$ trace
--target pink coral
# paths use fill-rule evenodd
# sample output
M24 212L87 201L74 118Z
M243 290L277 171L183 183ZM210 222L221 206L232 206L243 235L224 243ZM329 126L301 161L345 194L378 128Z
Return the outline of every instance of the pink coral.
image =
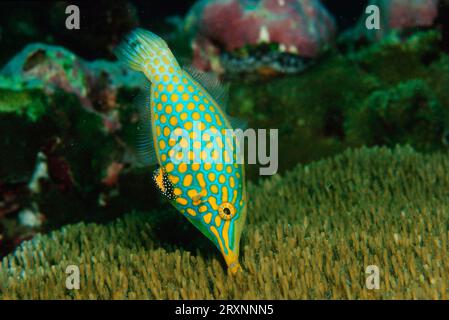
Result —
M229 52L247 45L256 45L264 42L280 44L280 50L292 53L302 57L313 58L317 56L323 47L331 41L335 34L336 30L334 19L318 0L263 0L259 1L249 0L204 0L198 2L192 9L187 20L188 28L195 28L196 32L193 44L194 52L194 65L201 69L214 69L214 60L221 51Z
M412 28L421 27L431 27L434 23L438 15L438 0L371 0L368 4L377 6L380 10L381 20L380 30L368 30L365 26L366 14L363 15L357 29L355 32L356 37L365 37L372 40L378 40L388 35L393 31L400 31Z
M438 0L384 0L382 1L374 1L379 3L382 11L383 8L387 12L388 18L388 28L401 29L413 27L427 27L432 25L438 14Z

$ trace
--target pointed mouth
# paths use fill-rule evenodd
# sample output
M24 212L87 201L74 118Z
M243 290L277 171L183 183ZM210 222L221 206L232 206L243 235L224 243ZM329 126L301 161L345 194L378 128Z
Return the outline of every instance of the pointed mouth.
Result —
M229 250L227 254L223 253L226 263L228 267L228 272L234 275L238 273L239 271L243 271L242 270L241 266L238 260L238 255L234 253L235 252Z
M238 273L243 271L241 266L238 261L235 261L235 262L228 266L228 272L233 275L237 274Z

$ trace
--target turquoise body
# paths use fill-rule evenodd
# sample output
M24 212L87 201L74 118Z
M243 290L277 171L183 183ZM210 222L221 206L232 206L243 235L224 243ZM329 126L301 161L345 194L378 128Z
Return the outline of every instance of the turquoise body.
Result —
M151 96L149 108L151 127L151 138L159 168L154 175L155 182L163 193L167 195L173 205L193 224L216 245L223 255L231 272L236 273L240 268L238 261L240 237L246 217L246 193L243 164L237 163L237 152L235 135L226 129L232 129L231 123L214 96L201 83L200 76L193 75L181 68L163 40L148 31L136 30L121 47L119 54L131 67L144 73L151 83ZM212 91L218 91L215 84L211 84Z

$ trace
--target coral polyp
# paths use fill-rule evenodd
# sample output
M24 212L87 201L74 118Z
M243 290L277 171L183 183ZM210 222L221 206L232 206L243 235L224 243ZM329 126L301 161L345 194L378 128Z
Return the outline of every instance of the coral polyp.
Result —
M299 166L281 178L276 176L257 186L251 185L248 191L253 195L249 205L248 226L242 249L242 266L247 271L230 278L221 266L219 255L207 255L208 247L190 251L184 245L162 240L158 234L174 232L173 222L177 217L167 212L128 215L108 225L82 223L66 227L47 236L38 236L24 244L0 263L0 299L430 299L447 299L447 276L449 269L447 255L449 240L446 225L449 218L446 208L447 199L449 160L445 154L424 155L406 147L392 151L385 148L355 150L308 166ZM79 265L82 276L79 290L67 291L63 285L66 277L65 270L68 265ZM382 281L380 290L367 290L365 269L371 265L378 265ZM166 224L167 230L158 231L155 225L161 225L161 219L170 219ZM279 201L269 201L273 196L284 201L286 205L279 206Z

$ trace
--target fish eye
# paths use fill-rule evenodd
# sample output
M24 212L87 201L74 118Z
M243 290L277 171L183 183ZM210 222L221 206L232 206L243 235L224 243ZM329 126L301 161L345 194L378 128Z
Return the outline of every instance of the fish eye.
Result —
M231 203L227 202L220 204L218 211L221 218L225 220L229 220L233 218L235 214L236 211L234 205Z

